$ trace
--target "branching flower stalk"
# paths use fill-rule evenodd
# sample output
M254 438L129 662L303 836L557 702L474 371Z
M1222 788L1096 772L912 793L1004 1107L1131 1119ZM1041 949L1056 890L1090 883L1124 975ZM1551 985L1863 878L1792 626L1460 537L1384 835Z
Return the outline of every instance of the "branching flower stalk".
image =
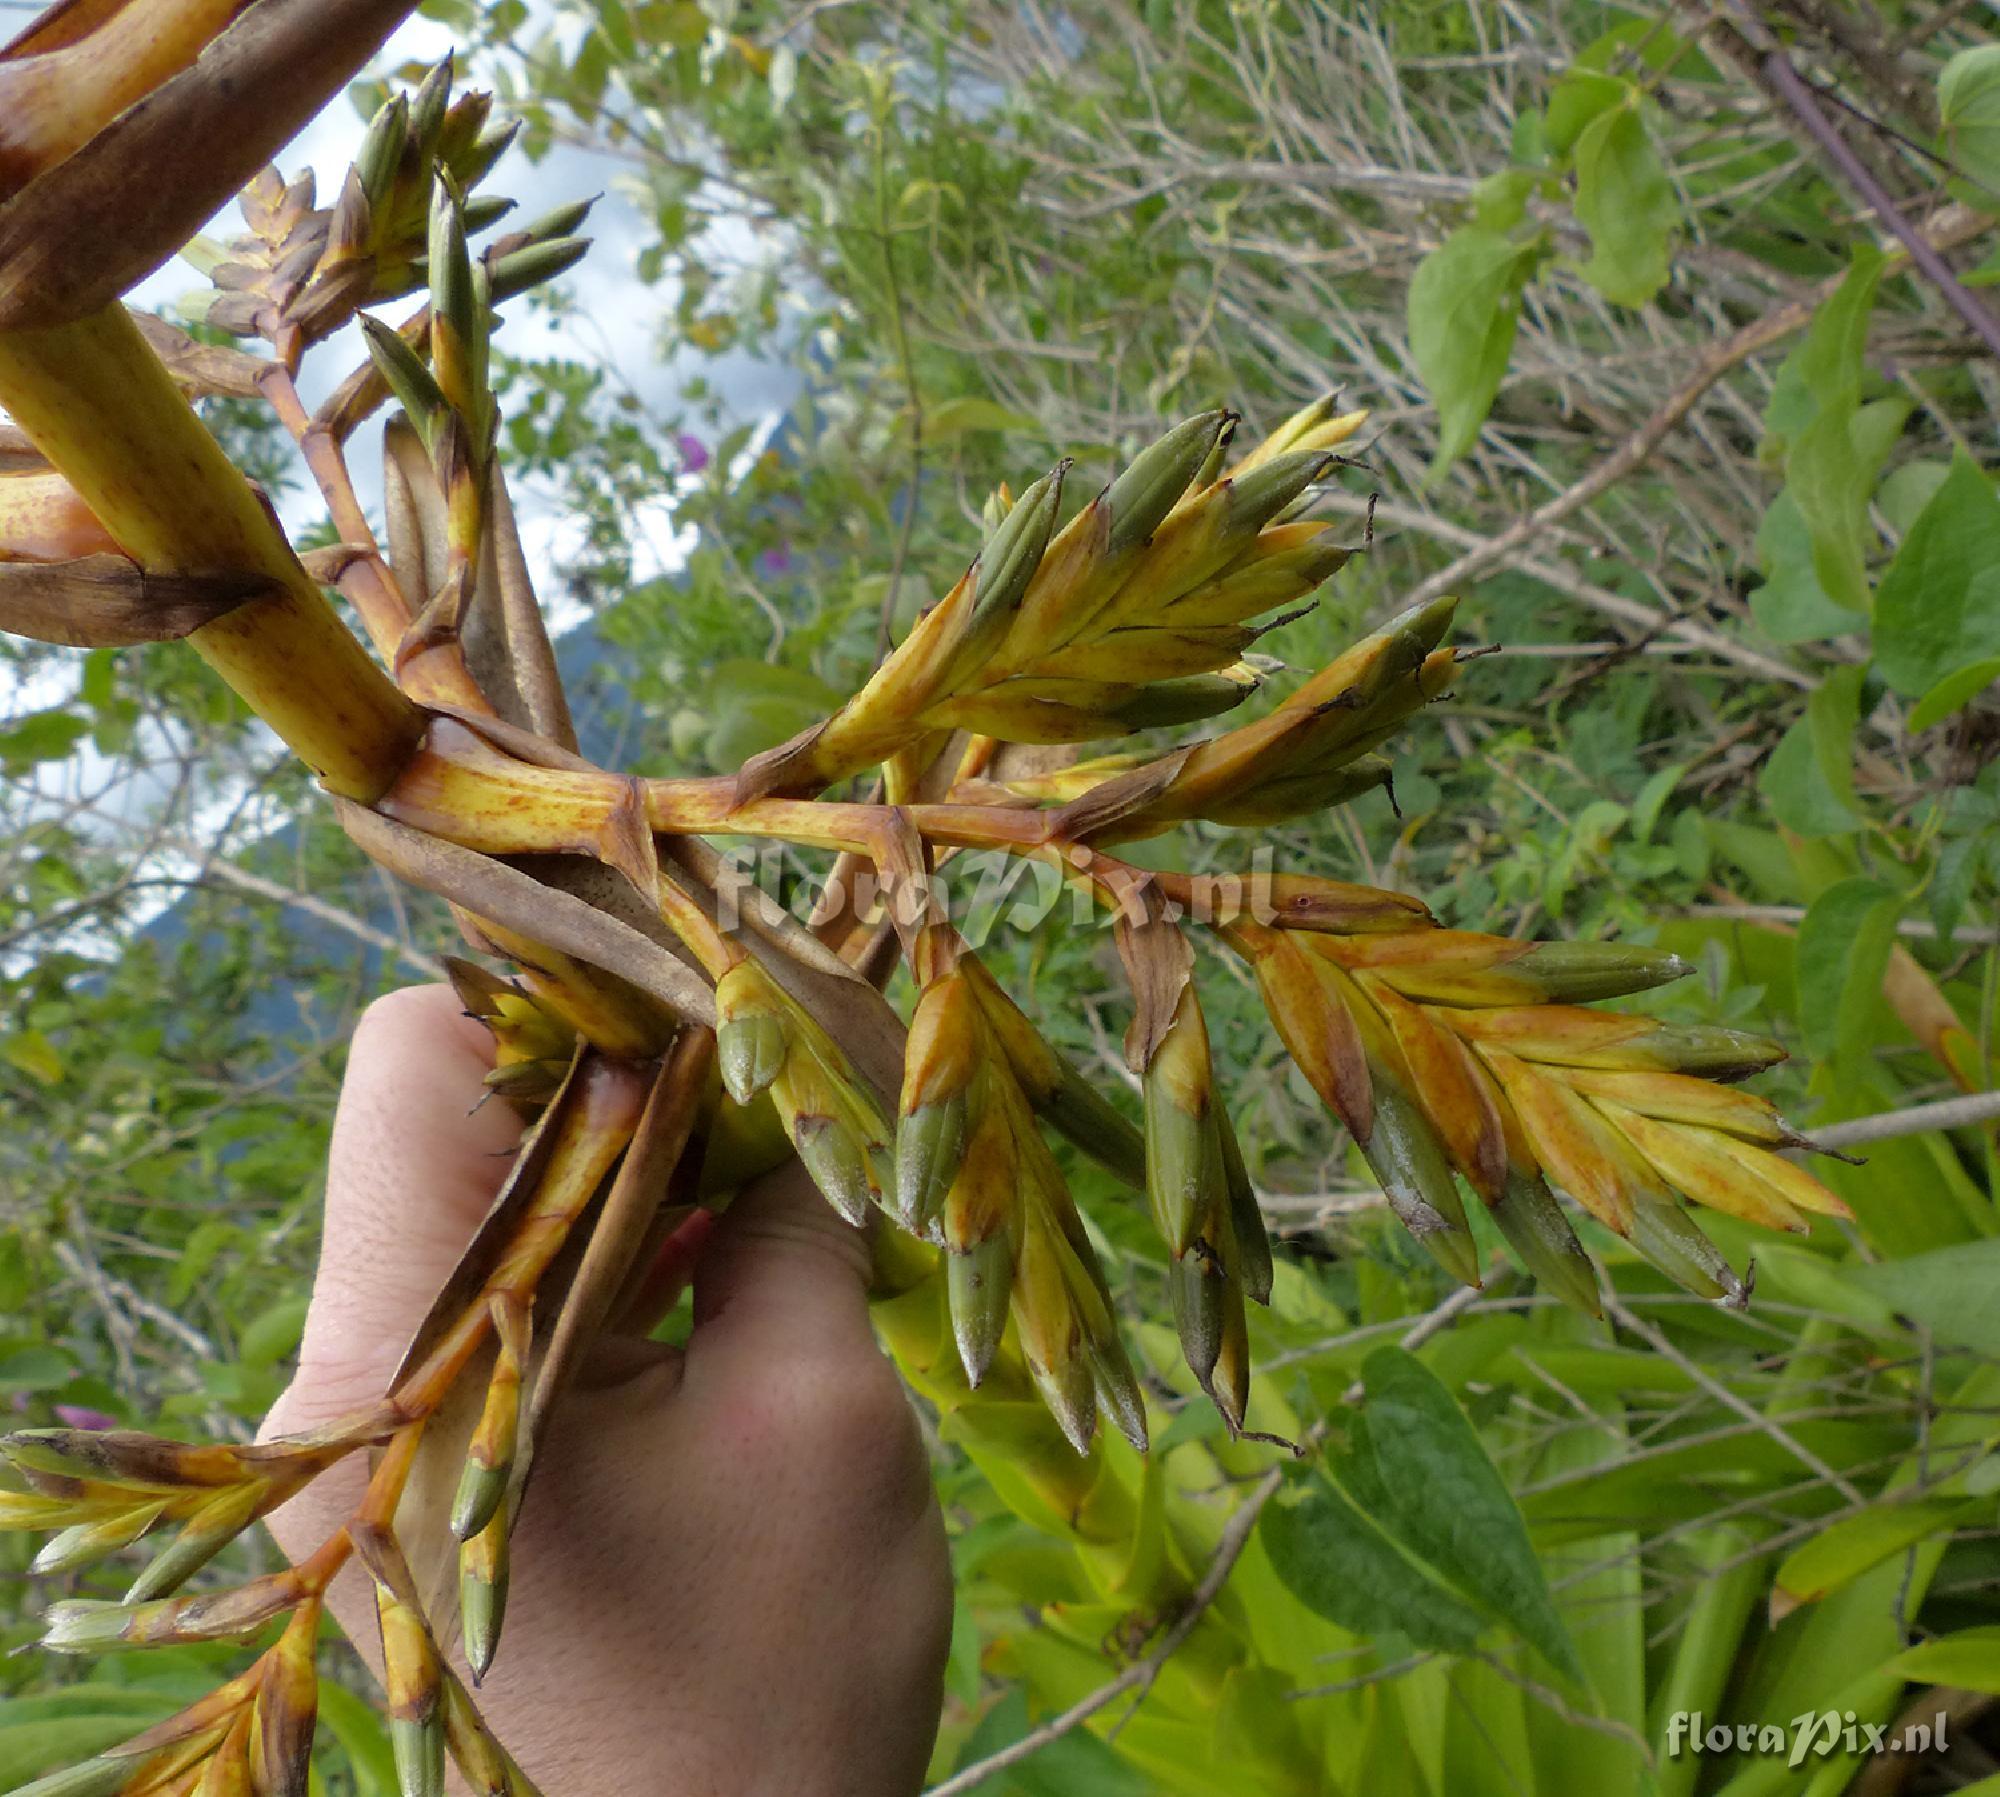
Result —
M1780 1151L1807 1146L1763 1100L1723 1086L1780 1058L1769 1042L1592 1008L1685 973L1674 956L1607 943L1532 943L1443 929L1416 898L1303 873L1238 879L1143 871L1114 851L1194 822L1257 828L1386 786L1382 745L1459 676L1449 600L1395 616L1253 720L1157 746L1250 700L1269 666L1251 652L1353 554L1312 506L1363 416L1322 398L1241 454L1224 410L1179 422L1079 505L1070 463L992 501L979 552L858 692L800 737L713 779L636 779L581 758L512 517L486 369L497 307L583 254L578 207L472 248L508 209L479 190L509 139L445 66L382 108L332 207L269 169L245 193L246 238L202 253L217 289L209 322L269 351L218 348L94 298L90 267L25 302L0 267L0 304L41 313L0 331L0 403L43 460L0 476L0 626L86 645L185 638L316 773L348 834L387 869L447 898L477 959L451 963L456 990L495 1039L491 1088L530 1121L503 1190L378 1405L319 1433L243 1449L52 1429L6 1437L0 1526L54 1531L35 1568L68 1571L162 1540L121 1603L57 1603L43 1645L65 1653L282 1631L245 1672L164 1725L27 1789L38 1797L307 1790L315 1625L328 1580L352 1556L375 1582L397 1774L407 1797L441 1792L447 1755L480 1793L530 1792L451 1666L482 1676L501 1646L511 1531L546 1419L596 1336L658 1314L655 1261L676 1224L794 1153L845 1217L874 1228L881 1333L952 1439L1103 1564L1105 1587L1156 1624L1192 1589L1196 1544L1140 1524L1154 1391L1120 1338L1111 1284L1044 1126L1129 1185L1157 1223L1187 1373L1239 1434L1254 1404L1247 1306L1269 1300L1274 1264L1201 1005L1197 937L1246 963L1289 1055L1373 1168L1400 1220L1456 1279L1481 1280L1476 1206L1553 1293L1594 1315L1598 1280L1562 1198L1700 1296L1741 1305L1748 1287L1698 1229L1687 1203L1792 1231L1841 1204ZM159 82L200 111L203 44L253 60L278 0L208 8L126 0L26 34L0 61L0 94L33 97L0 142L0 223L110 145ZM1137 1128L1051 1046L953 926L942 885L963 849L1041 862L1107 912L1133 998L1125 1052L1144 1099ZM189 404L216 393L265 398L315 476L341 544L304 559ZM230 1540L341 1458L374 1456L360 1509L299 1565L230 1589L182 1590ZM711 835L797 844L830 856L828 897L811 929L733 899ZM293 380L304 355L359 318L369 356L309 415ZM357 500L346 449L365 420L393 403L385 429L386 547ZM899 959L918 991L907 1028L879 992ZM1015 745L1127 744L1024 764ZM340 621L321 583L353 603L375 655ZM369 309L423 291L423 304L394 324ZM836 796L879 770L880 800Z

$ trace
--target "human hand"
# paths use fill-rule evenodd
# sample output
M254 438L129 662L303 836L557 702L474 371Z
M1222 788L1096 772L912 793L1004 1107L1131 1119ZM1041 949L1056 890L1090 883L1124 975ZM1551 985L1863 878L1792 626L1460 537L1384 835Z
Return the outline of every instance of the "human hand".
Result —
M711 1232L695 1268L693 1333L685 1352L621 1340L602 1343L554 1416L517 1524L506 1632L478 1698L500 1738L548 1797L887 1797L919 1790L937 1724L951 1612L947 1546L914 1413L867 1320L867 1248L793 1164L744 1192ZM491 1057L486 1034L443 986L398 991L369 1008L356 1032L332 1134L323 1247L296 1376L263 1425L264 1436L306 1429L374 1402L498 1188L520 1128L507 1105L478 1103ZM280 1547L301 1558L339 1527L358 1500L365 1471L350 1459L271 1515ZM350 1565L329 1594L333 1615L379 1672L379 1640L366 1576Z

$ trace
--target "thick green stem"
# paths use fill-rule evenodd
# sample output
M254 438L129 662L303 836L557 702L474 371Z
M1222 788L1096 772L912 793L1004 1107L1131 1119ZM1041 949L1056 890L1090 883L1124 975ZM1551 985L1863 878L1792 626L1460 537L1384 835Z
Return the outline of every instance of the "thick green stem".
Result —
M335 793L370 804L390 785L419 741L424 720L341 622L299 562L271 511L187 404L121 304L71 324L0 334L0 403L70 482L129 555L150 572L267 576L271 589L192 634L191 645Z

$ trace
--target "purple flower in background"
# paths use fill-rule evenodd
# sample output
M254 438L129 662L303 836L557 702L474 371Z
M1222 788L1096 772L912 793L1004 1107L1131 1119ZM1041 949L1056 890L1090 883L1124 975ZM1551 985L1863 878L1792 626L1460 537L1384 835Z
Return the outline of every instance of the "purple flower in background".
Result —
M772 578L783 576L793 568L795 560L788 540L775 548L762 552L756 562L760 572Z
M85 1430L110 1430L118 1427L117 1418L97 1409L73 1405L55 1404L52 1411L59 1422L70 1428Z
M687 433L680 433L674 441L682 459L684 468L690 473L699 474L709 466L711 458L708 448L699 438Z

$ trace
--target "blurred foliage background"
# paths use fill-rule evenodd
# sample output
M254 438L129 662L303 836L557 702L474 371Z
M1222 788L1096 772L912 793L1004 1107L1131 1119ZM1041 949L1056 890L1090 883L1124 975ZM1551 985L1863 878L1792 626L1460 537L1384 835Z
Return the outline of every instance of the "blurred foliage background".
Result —
M596 348L589 262L503 377L503 454L563 530L546 569L600 751L660 773L726 768L821 716L970 557L985 495L1071 454L1097 472L1171 418L1224 401L1262 429L1328 386L1373 412L1367 454L1329 501L1374 542L1271 648L1305 669L1413 593L1461 592L1461 632L1501 648L1400 742L1395 792L1262 837L1278 864L1419 891L1449 923L1510 933L1662 941L1700 969L1649 1004L1779 1037L1795 1058L1760 1084L1810 1131L1860 1120L1865 1166L1813 1162L1857 1216L1786 1242L1716 1230L1758 1288L1740 1317L1683 1298L1596 1230L1616 1299L1589 1327L1509 1277L1455 1306L1264 1025L1253 990L1212 966L1205 1001L1254 1178L1283 1244L1251 1420L1329 1444L1316 1468L1241 1442L1174 1384L1157 1249L1126 1198L1084 1164L1071 1169L1162 1390L1181 1391L1125 1540L1107 1546L1036 1510L944 1430L936 1453L961 1590L937 1780L945 1783L1119 1677L1114 1699L977 1787L1020 1797L1113 1793L2000 1791L2000 1197L1991 1106L1949 1130L1893 1120L1919 1104L1992 1091L2000 984L2000 361L1853 190L1857 166L1980 297L2000 273L2000 62L1988 8L1961 0L1779 0L1760 9L1216 0L740 5L731 0L429 0L469 70L521 118L527 158L580 157L635 213L653 346L679 373L670 405ZM89 1418L246 1438L287 1375L313 1256L326 1127L355 1010L453 945L443 907L393 890L344 843L282 751L181 653L77 654L6 641L0 781L0 1406L24 1423ZM0 1790L153 1719L211 1682L201 1653L62 1669L78 1683L0 1707ZM985 946L1053 1039L1122 1094L1120 988L1107 933L1021 929L989 879ZM1780 1728L1827 1709L1863 1725L1950 1717L1946 1751L1883 1756L1840 1729L1813 1752L1671 1751L1673 1714ZM1182 1652L1147 1660L1177 1619L1119 1602L1147 1553L1184 1556L1190 1585L1241 1519L1241 1558ZM361 1701L331 1690L326 1788L392 1791L385 1746ZM0 1647L28 1641L47 1586L0 1540ZM773 431L732 401L729 368L790 370L801 394ZM215 423L282 498L301 482L252 415ZM1844 144L1844 171L1770 84L1774 47ZM668 572L647 553L666 518L688 547ZM1241 857L1207 827L1187 853ZM46 1676L9 1659L0 1690Z

